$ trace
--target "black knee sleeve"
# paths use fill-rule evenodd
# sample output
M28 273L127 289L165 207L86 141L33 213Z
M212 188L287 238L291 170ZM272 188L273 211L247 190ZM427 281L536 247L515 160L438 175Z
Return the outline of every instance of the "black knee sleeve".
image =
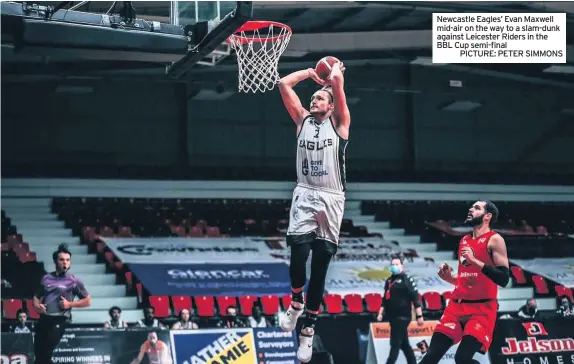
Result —
M453 340L444 334L438 332L434 332L432 336L431 341L426 353L419 364L438 364L442 358L447 352L453 344Z
M455 357L455 364L473 364L473 358L476 353L479 352L482 347L482 343L481 343L474 337L469 335L465 335L462 340L456 352Z
M322 240L316 239L313 244L313 253L311 263L311 271L307 295L307 309L313 311L318 311L320 307L323 297L327 272L331 260L337 247L332 243Z
M305 243L295 244L291 245L290 269L289 267L291 283L292 288L301 288L305 286L306 280L306 265L309 254L311 250L311 244Z

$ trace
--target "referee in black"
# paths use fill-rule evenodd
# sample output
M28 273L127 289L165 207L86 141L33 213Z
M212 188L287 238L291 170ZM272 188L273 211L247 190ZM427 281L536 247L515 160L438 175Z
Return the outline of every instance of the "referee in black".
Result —
M33 299L34 307L40 315L36 328L34 342L35 364L52 364L52 354L65 332L66 327L71 319L71 308L89 307L91 302L90 296L81 280L68 273L70 267L72 255L65 244L61 244L53 254L53 260L56 267L55 271L44 275L36 292ZM80 300L73 301L76 296Z
M408 338L408 326L411 320L411 303L414 304L417 321L420 327L424 323L421 304L418 297L418 291L415 283L413 279L403 272L403 262L400 257L394 256L391 261L390 271L392 275L385 283L383 298L383 303L378 314L377 320L382 322L384 313L385 321L389 322L391 330L390 341L390 351L386 364L394 364L398 358L399 350L402 350L406 358L408 364L416 364L416 358Z

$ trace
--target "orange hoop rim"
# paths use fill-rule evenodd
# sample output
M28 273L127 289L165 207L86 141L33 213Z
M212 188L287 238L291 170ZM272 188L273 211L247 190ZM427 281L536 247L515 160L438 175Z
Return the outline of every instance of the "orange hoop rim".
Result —
M253 42L262 43L269 42L273 42L284 39L292 34L292 29L288 25L281 23L273 21L247 21L239 28L228 38L228 42L232 39L242 44L245 44ZM272 37L248 37L241 35L242 32L255 31L261 29L270 27L272 26L285 29L287 31L285 33Z

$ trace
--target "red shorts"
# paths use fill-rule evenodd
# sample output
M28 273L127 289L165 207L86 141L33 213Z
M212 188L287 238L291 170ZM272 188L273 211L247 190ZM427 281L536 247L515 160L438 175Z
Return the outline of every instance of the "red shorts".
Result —
M439 332L451 338L455 344L459 343L464 335L470 335L477 339L483 345L481 352L486 353L492 341L492 337L497 318L498 304L497 300L493 300L482 303L457 303L451 300L448 304L438 324L435 328L435 332Z

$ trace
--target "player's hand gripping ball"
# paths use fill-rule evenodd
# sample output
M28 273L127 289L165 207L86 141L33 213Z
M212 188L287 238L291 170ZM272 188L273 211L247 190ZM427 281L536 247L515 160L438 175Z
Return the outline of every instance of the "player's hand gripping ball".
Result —
M324 57L317 62L315 69L316 74L323 80L326 81L329 77L330 76L333 65L339 62L340 62L340 60L336 58L331 56L326 56L328 57Z

